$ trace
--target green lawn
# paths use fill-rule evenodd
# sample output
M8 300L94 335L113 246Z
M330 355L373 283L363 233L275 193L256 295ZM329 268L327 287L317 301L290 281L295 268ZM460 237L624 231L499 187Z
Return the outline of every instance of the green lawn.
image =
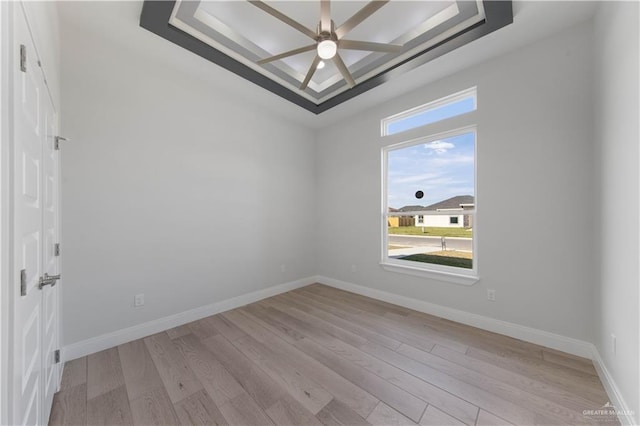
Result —
M471 253L466 254L451 253L451 256L442 255L447 252L436 252L439 254L417 254L400 257L399 259L411 261L443 265L463 268L472 269L472 264Z
M473 233L471 229L459 228L433 227L427 227L406 226L402 227L389 227L388 230L389 234L402 235L440 236L451 237L466 237L471 238Z

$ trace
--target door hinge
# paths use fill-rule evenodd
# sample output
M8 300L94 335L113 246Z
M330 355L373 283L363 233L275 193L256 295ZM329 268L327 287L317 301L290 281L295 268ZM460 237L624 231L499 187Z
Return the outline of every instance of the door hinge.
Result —
M60 350L58 349L54 351L54 362L57 363L55 364L60 363Z
M27 294L27 278L26 269L22 269L20 273L20 290L21 296L26 296Z
M26 67L27 57L26 50L26 46L21 44L20 47L20 69L22 72L26 72Z
M54 243L54 256L60 256L60 243L56 243L55 245Z
M55 150L59 150L60 148L60 142L69 141L71 140L60 136L55 136L54 141L54 148Z

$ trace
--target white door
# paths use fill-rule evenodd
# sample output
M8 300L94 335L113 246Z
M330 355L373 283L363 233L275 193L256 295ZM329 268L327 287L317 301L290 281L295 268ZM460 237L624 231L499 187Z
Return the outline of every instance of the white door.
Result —
M13 52L14 130L14 282L20 285L14 291L12 372L13 376L13 425L43 424L47 421L52 397L58 385L55 372L56 368L51 366L53 355L52 349L57 343L57 288L49 286L40 289L39 282L46 272L56 272L58 265L53 255L52 240L57 238L57 177L58 159L52 148L51 132L55 131L55 118L26 19L21 5L16 4L13 9L14 37Z
M45 96L41 105L44 124L42 169L43 180L43 272L49 276L59 275L59 252L57 246L59 239L59 151L55 149L55 143L57 132L57 117L49 96ZM54 280L54 286L49 285L42 287L43 322L43 362L44 386L43 403L44 411L43 423L47 424L54 395L58 387L59 365L53 354L58 348L58 296L59 288Z

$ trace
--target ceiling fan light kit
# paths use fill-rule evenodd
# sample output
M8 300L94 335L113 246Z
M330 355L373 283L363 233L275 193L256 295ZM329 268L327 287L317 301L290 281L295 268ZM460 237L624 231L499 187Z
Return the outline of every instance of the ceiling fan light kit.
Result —
M337 46L336 42L330 39L326 39L319 42L317 46L317 53L320 58L324 60L332 59L336 55L337 51Z
M419 1L359 0L344 2L325 0L307 1L247 0L145 0L140 18L140 26L178 45L315 114L321 113L367 91L503 27L514 21L511 0L427 0Z

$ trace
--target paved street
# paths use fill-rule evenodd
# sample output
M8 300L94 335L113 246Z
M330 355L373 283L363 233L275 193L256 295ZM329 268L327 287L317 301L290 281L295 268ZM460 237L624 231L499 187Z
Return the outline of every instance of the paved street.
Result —
M441 237L421 236L391 235L390 233L389 238L389 244L391 245L429 247L441 247ZM462 238L446 237L446 241L447 249L452 249L466 251L472 251L472 239L468 238Z

